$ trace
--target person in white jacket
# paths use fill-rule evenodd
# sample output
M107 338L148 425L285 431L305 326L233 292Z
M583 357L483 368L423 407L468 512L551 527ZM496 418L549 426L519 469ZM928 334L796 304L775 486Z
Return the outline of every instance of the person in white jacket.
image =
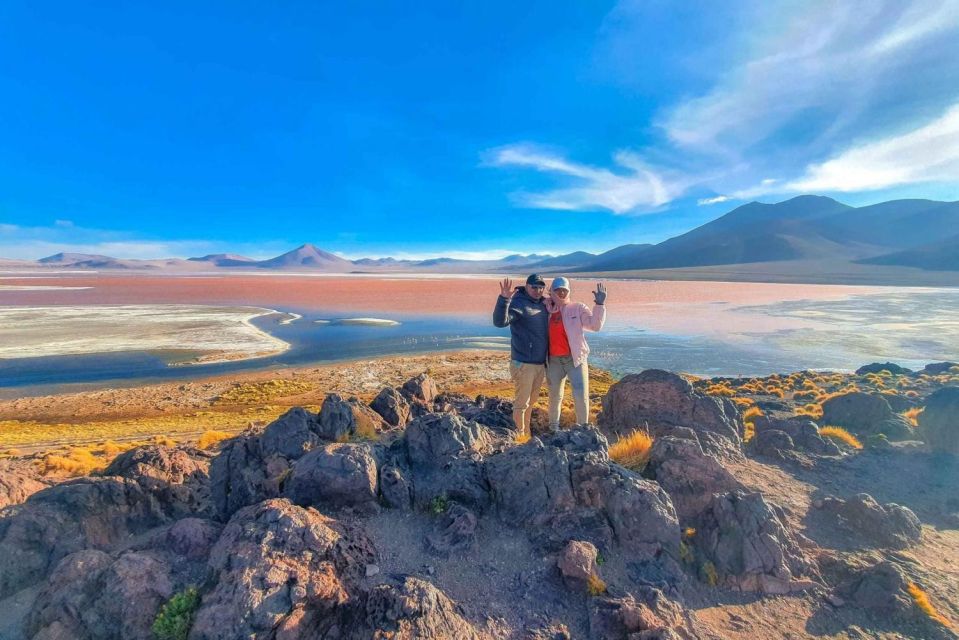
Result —
M589 424L589 381L587 359L589 350L584 331L600 331L605 321L606 313L605 303L607 295L605 285L598 282L594 295L594 306L591 310L586 304L572 301L570 281L564 277L557 277L552 282L546 306L549 313L549 340L547 370L549 393L549 408L548 413L550 429L554 431L558 430L566 379L570 380L574 401L577 424Z

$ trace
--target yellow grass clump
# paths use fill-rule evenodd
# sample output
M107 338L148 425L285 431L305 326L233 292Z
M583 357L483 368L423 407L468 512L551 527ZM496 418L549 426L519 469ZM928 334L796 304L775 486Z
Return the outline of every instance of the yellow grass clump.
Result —
M736 397L732 398L733 402L738 405L742 407L748 407L754 405L754 400L750 398Z
M688 528L685 528L683 533L684 537L689 538L691 538L695 536L697 530L695 528L691 527L686 527Z
M744 422L744 430L743 439L744 443L748 443L755 435L755 426L753 422Z
M606 593L607 587L606 583L596 574L590 574L587 580L587 591L590 596L599 596Z
M516 437L515 442L520 445L528 442L531 438L530 433L523 431L525 432L519 432Z
M654 439L645 431L635 430L629 434L621 438L609 448L609 457L620 465L633 470L641 470L646 466Z
M917 584L910 582L907 586L907 590L916 605L926 616L947 628L952 629L953 627L952 623L933 606L927 595Z
M64 454L47 454L40 463L42 475L63 474L73 477L89 475L94 472L105 469L109 460L103 457L96 456L91 449L82 447L74 447Z
M754 406L746 410L743 415L744 425L744 436L743 438L744 442L749 442L755 434L755 424L752 418L758 417L764 415L763 411L758 407Z
M706 388L706 394L713 396L722 396L731 397L736 395L736 392L725 384L714 384Z
M918 427L918 417L923 411L925 407L914 407L902 413L901 415L906 418L913 427Z
M826 426L821 428L819 432L821 436L837 440L855 449L861 449L864 447L859 440L852 434L845 429L835 426Z
M301 395L314 390L316 386L309 382L284 379L273 379L265 381L237 383L218 397L214 403L218 405L239 405L260 404L281 398Z
M801 407L795 408L795 415L803 415L818 419L823 416L823 409L821 404L817 403L810 403Z
M749 421L750 418L762 416L764 415L763 411L757 406L752 406L743 413L743 417L744 421Z
M224 431L212 430L207 430L199 437L197 447L204 450L211 448L224 440L231 438L233 434Z

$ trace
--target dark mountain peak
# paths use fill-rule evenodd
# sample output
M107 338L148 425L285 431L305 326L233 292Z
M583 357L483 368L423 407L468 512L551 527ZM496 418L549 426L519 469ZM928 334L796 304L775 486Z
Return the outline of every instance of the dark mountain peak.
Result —
M331 268L351 266L353 263L345 259L320 249L310 243L306 243L286 253L271 259L259 262L257 266L268 268L301 267L308 267Z

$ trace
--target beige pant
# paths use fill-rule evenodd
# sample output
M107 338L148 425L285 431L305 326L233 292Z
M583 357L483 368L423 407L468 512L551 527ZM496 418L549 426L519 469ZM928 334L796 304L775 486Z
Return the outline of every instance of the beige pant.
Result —
M513 405L513 415L517 431L530 433L531 405L537 401L546 373L546 369L544 365L533 364L510 360L510 374L515 386Z
M566 378L570 381L574 401L577 425L589 424L589 386L588 367L586 362L582 362L579 367L574 366L572 357L566 356L550 356L547 373L549 392L549 407L548 411L550 428L555 431L559 426L562 402L564 397Z

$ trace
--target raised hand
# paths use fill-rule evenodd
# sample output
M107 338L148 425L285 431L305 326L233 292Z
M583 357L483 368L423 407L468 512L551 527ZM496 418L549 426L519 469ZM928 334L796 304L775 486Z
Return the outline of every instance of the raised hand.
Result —
M597 283L596 290L592 292L594 296L594 300L595 304L599 305L603 305L605 302L607 297L606 286L602 283Z
M510 299L514 293L513 282L509 278L505 278L500 284L501 290L501 296L507 299Z

